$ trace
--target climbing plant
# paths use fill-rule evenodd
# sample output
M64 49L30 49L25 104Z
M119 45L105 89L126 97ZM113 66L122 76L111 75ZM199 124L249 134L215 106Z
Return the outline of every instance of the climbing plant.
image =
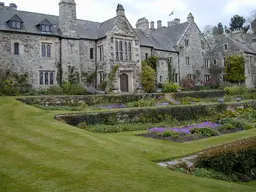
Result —
M57 77L56 78L59 85L62 86L63 73L63 69L61 63L59 62L56 64L57 68Z
M81 75L82 80L84 84L90 85L95 81L97 73L95 72L97 71L94 71L90 73L86 72L82 72Z
M115 80L117 71L118 71L119 67L119 65L115 65L112 69L110 73L108 75L108 79L106 83L106 93L108 93L112 91L114 86L113 84Z
M152 56L145 60L145 61L150 67L156 71L157 71L157 63L159 59L157 56Z
M80 82L79 78L80 80L79 76L79 72L77 71L75 71L75 67L73 66L68 66L68 75L67 73L68 77L68 82L70 82L72 84L77 84Z
M170 82L174 82L174 77L176 69L173 68L172 63L172 59L168 59L167 63L168 65L168 81Z
M243 82L246 78L245 73L245 60L243 56L241 55L234 55L227 57L225 60L225 74L226 72L225 78L229 81L233 83L239 83Z

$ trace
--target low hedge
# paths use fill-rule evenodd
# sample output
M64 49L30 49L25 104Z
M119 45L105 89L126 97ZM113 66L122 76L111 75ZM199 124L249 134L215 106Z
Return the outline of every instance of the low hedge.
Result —
M181 92L175 93L173 94L174 98L178 99L187 97L198 98L209 98L220 97L224 97L226 93L226 91L222 90L206 90L204 91L197 91Z
M34 97L18 98L17 100L30 105L39 105L50 106L48 105L55 106L77 106L81 104L81 103L85 103L90 106L93 105L100 104L123 103L121 104L136 101L143 99L155 98L158 99L162 98L165 94L157 93L155 94L135 94L115 95L93 95L73 96L48 96Z
M56 115L55 119L66 122L68 124L76 126L85 121L87 125L93 125L100 124L113 125L121 123L156 123L166 121L172 121L174 117L177 121L195 120L201 117L205 117L220 113L225 111L230 106L239 106L243 105L252 106L254 102L247 103L243 103L223 104L211 104L193 105L185 106L183 105L179 106L175 106L155 108L140 108L120 110L107 112L91 113L84 114L80 113L76 114Z
M221 146L215 147L205 151L196 158L195 166L198 167L214 169L214 170L225 173L226 174L239 173L243 174L250 173L251 169L256 167L256 137L251 137L253 138L250 138L239 141L233 143L227 144Z

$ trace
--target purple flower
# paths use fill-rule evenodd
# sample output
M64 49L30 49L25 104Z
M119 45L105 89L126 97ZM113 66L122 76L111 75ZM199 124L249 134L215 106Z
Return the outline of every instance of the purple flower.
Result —
M203 123L187 126L186 126L179 128L173 127L175 128L166 128L162 127L158 128L153 128L149 129L149 132L160 132L158 133L164 132L169 130L170 131L174 131L180 133L192 134L190 132L191 129L198 128L208 128L215 129L219 126L220 126L219 124L210 122L203 122Z
M103 106L99 106L99 108L110 109L123 108L127 108L127 106L123 104L113 104L111 105Z

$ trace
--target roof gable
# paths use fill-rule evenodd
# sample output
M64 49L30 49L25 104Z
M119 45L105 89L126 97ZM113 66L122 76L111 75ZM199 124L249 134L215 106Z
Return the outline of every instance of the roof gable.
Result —
M23 21L16 13L12 18L7 21L7 22L14 21L23 23Z
M42 20L38 25L47 25L52 26L52 24L46 19Z

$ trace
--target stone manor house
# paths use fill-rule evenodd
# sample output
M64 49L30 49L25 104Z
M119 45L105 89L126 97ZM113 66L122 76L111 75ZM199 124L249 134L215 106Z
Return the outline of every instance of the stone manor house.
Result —
M73 68L79 74L80 82L82 72L89 74L96 72L95 85L97 88L105 81L112 68L117 64L120 66L116 75L116 79L114 83L114 89L123 92L136 92L140 87L141 61L153 55L159 57L157 69L157 79L158 83L165 83L168 79L168 61L170 61L175 69L174 80L178 84L182 78L186 76L193 78L193 74L198 73L202 82L206 82L211 78L208 69L212 65L217 65L224 66L224 58L229 55L235 53L240 53L244 55L246 59L246 66L245 73L247 77L246 82L247 87L255 87L255 78L256 52L255 39L251 38L250 41L243 42L243 34L238 31L230 35L224 35L214 47L210 47L206 41L194 20L194 16L190 13L185 22L180 22L177 18L167 23L167 26L163 26L161 20L157 20L157 24L156 28L153 21L149 22L146 18L139 19L136 24L136 29L134 29L125 16L125 8L119 3L116 10L116 16L102 23L86 20L81 20L76 18L76 4L74 0L60 0L59 7L59 16L56 16L17 10L16 4L12 3L6 7L4 3L0 3L0 68L10 69L16 72L25 73L29 73L29 82L37 89L59 84L58 74L61 67L63 73L62 80L67 80L69 71Z

